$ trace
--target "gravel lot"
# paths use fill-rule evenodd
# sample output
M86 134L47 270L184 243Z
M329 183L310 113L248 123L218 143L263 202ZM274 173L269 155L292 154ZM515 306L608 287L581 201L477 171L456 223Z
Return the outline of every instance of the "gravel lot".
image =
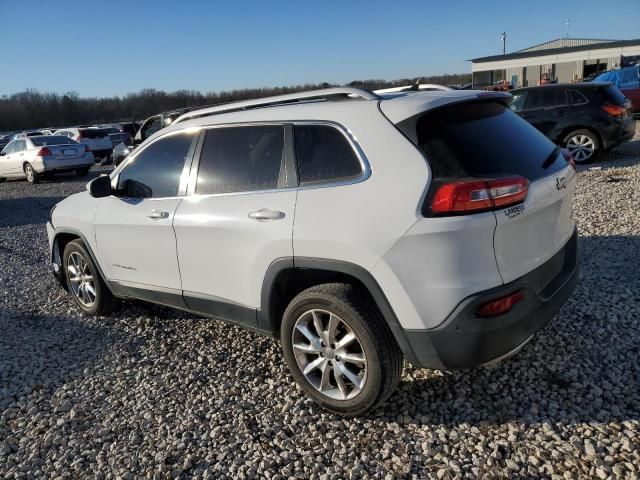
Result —
M368 417L344 420L317 409L291 380L276 342L214 320L203 319L145 304L124 304L113 317L84 318L50 276L45 223L50 205L83 188L87 180L70 175L34 187L21 180L0 184L0 454L0 476L7 478L188 478L428 478L640 478L640 215L640 129L633 141L603 157L598 171L581 168L574 210L580 229L583 278L573 297L549 325L515 357L493 367L453 373L406 368L399 391L381 408Z

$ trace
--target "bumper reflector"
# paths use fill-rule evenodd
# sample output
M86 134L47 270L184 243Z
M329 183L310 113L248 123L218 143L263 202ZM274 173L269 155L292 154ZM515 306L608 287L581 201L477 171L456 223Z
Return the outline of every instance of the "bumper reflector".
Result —
M476 314L479 317L490 317L500 315L506 313L511 310L513 306L524 299L524 295L522 291L518 291L507 296L496 299L483 304L478 307Z

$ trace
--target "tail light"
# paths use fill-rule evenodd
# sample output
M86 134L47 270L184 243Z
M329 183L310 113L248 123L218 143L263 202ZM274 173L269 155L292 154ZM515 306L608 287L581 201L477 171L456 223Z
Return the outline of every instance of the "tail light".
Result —
M606 104L602 106L602 110L603 110L610 115L614 117L621 117L625 115L627 108L624 106L610 104Z
M524 295L522 291L518 291L509 295L480 305L476 311L476 316L483 317L490 317L500 315L509 312L516 304L524 299Z
M79 131L77 138L78 139L84 138L83 137L83 136L82 132Z
M505 208L521 202L526 198L528 191L528 180L519 176L515 176L502 179L462 181L444 184L438 188L431 203L431 211L438 215L457 215Z
M36 154L36 156L49 156L54 155L48 147L42 147Z
M562 150L561 148L561 152L563 156L569 165L575 170L576 170L576 166L574 157L572 155L569 151L569 150L563 148Z

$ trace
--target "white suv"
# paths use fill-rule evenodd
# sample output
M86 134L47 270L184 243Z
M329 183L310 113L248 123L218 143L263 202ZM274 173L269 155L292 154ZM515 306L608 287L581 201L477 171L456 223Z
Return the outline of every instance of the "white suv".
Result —
M82 310L91 315L106 313L114 298L141 299L233 322L249 329L280 337L285 359L295 380L316 402L336 413L354 415L375 407L392 393L400 379L404 358L416 366L439 369L463 369L491 362L516 352L569 298L578 280L577 235L572 214L572 196L577 176L568 158L544 136L507 108L509 94L477 91L405 92L381 96L357 89L338 88L236 103L189 112L148 139L110 175L89 182L86 192L70 196L55 206L47 225L54 272Z

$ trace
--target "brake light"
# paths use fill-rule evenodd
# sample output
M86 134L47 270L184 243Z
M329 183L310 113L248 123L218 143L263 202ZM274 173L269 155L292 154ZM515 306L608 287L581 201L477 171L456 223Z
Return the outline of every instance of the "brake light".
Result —
M624 116L626 112L626 108L623 106L610 104L606 104L602 106L602 110L603 110L610 115L615 117L619 117Z
M569 165L576 171L576 167L575 160L571 153L566 149L561 149L561 152L563 156Z
M515 176L502 179L465 181L449 183L441 186L436 192L431 204L431 211L435 214L441 215L446 214L463 214L504 208L521 202L526 198L528 191L528 180L519 176Z
M83 138L83 136L82 132L79 131L77 137L77 139L79 139Z
M483 304L476 309L476 316L481 317L490 317L500 315L509 312L516 304L524 299L524 295L522 291L517 291L517 292Z
M36 156L49 156L54 155L48 147L42 147L36 154Z

